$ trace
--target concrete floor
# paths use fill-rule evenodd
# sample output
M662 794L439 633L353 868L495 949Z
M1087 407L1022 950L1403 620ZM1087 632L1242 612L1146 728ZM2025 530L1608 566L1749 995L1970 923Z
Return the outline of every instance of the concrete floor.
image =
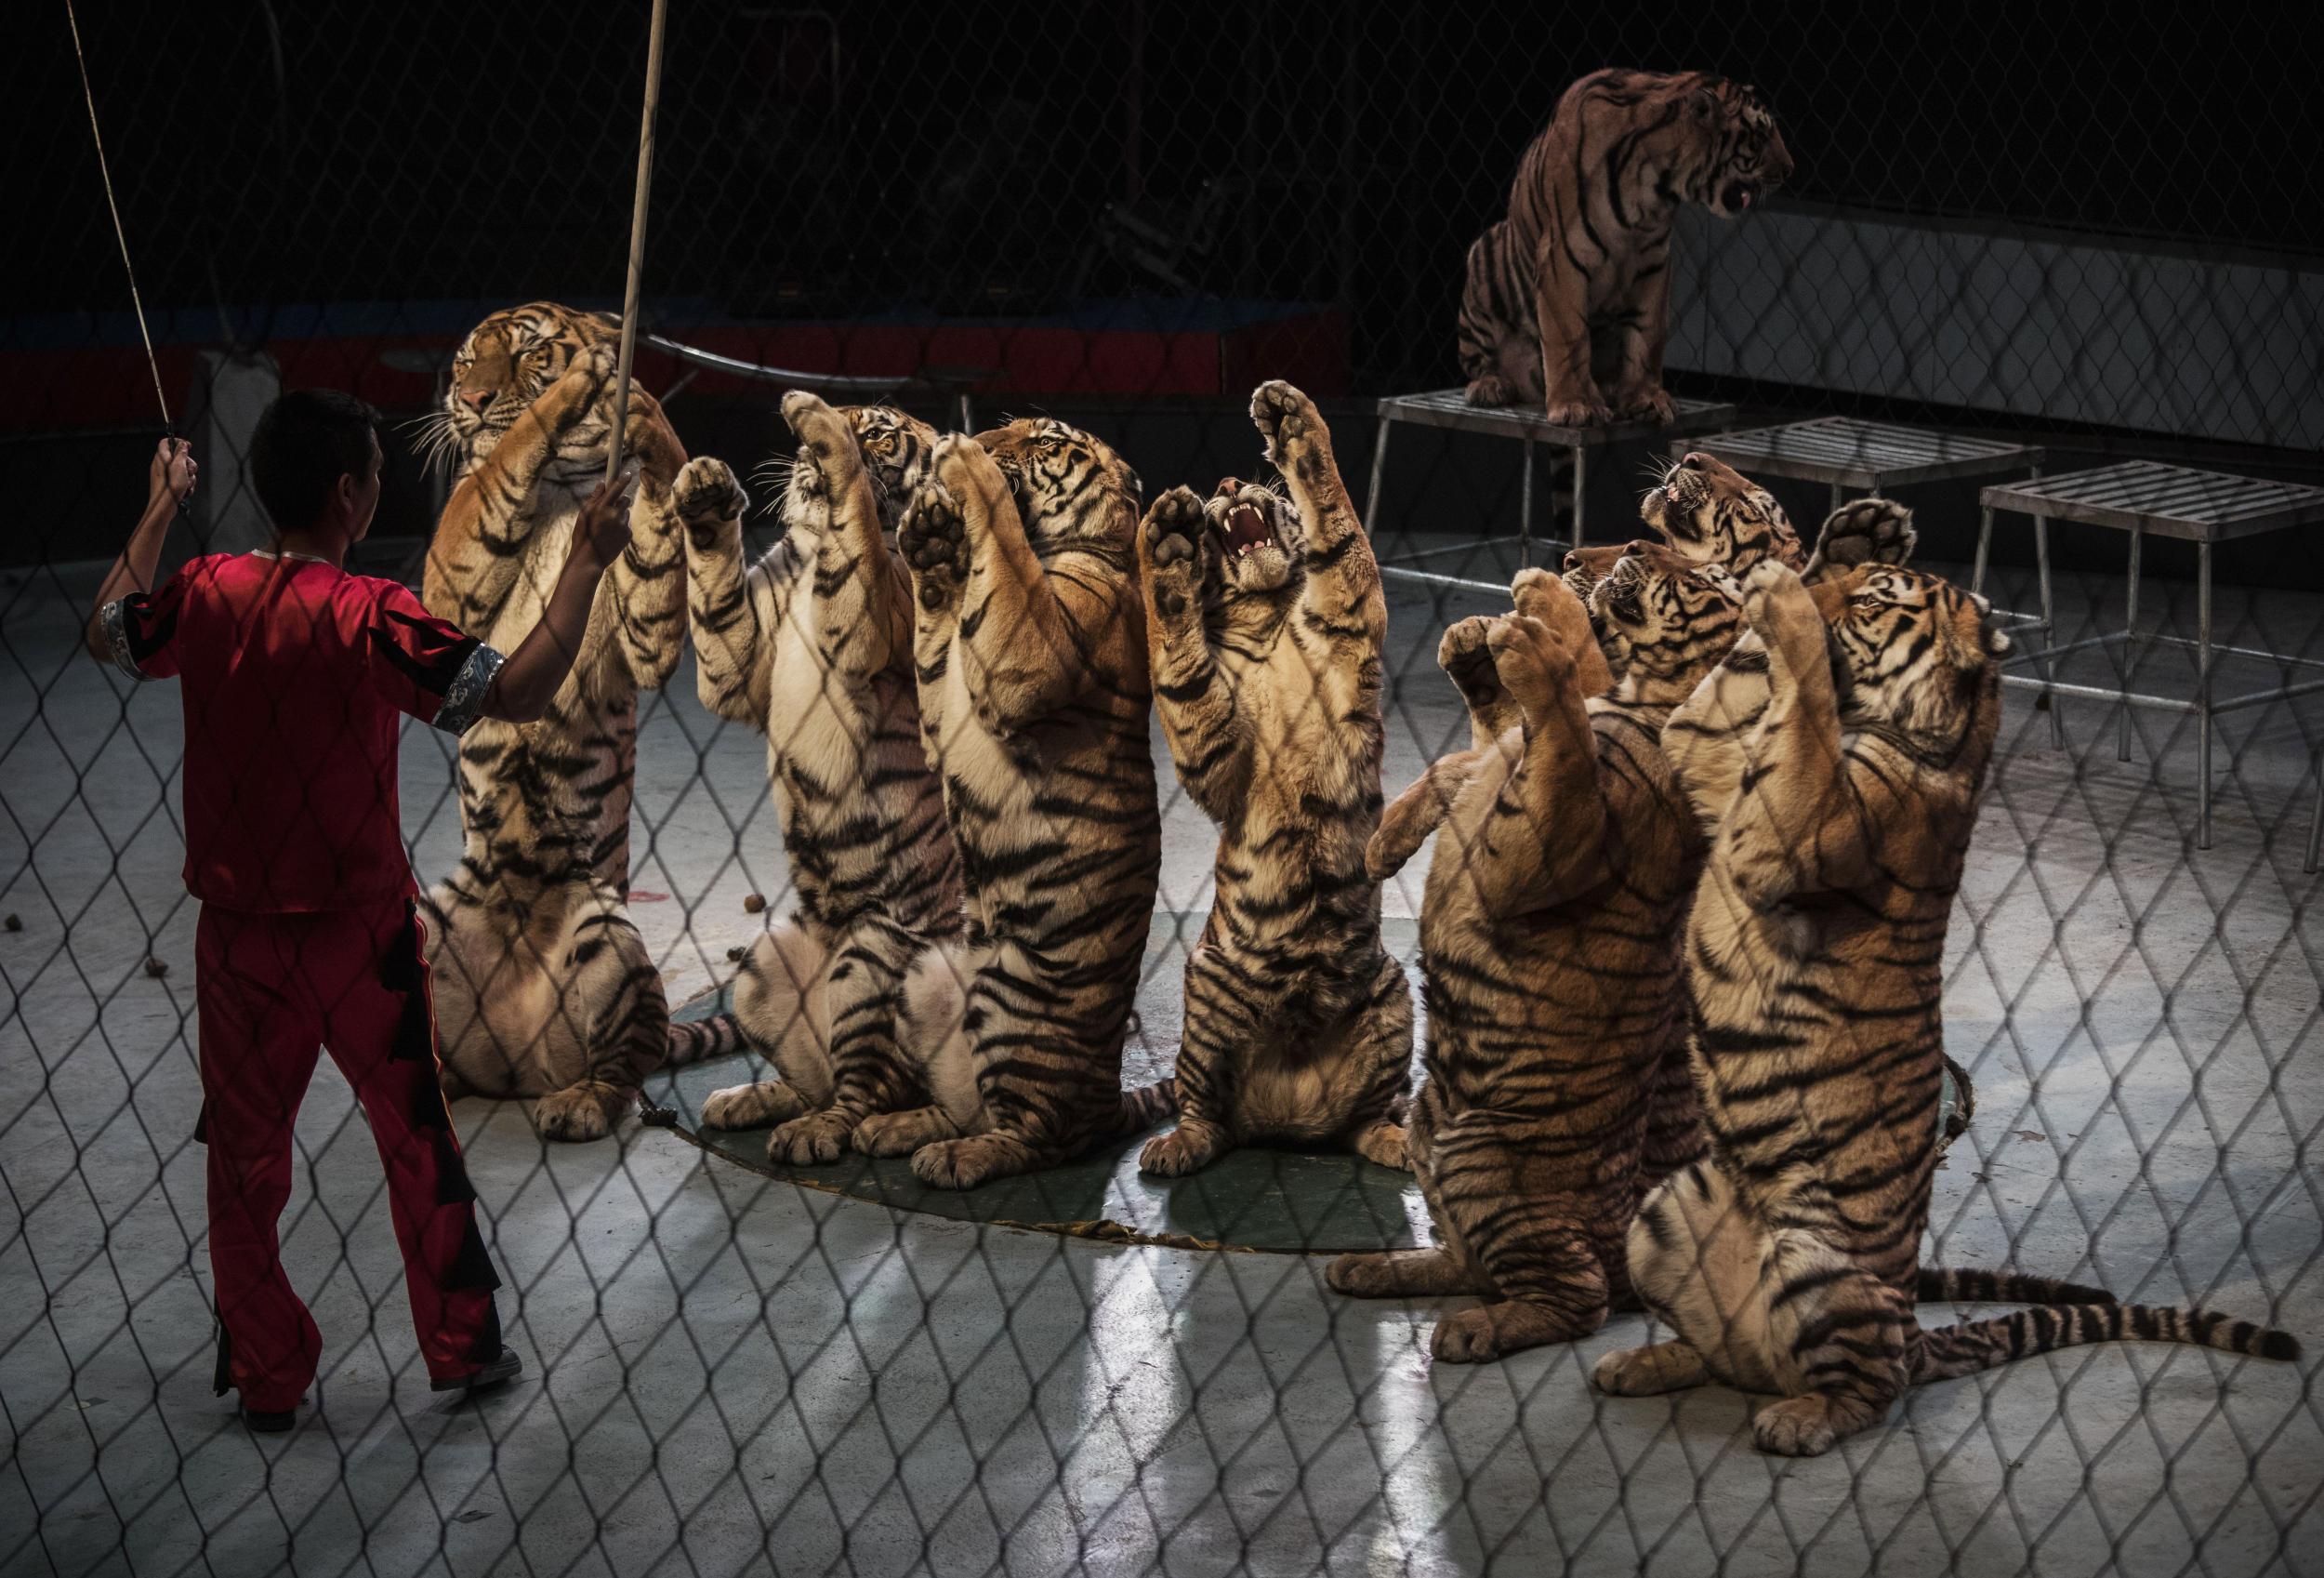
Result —
M320 1077L299 1123L309 1169L286 1222L286 1254L326 1333L324 1379L294 1435L254 1441L213 1396L190 1028L192 908L178 884L176 687L138 689L66 653L91 569L12 588L0 619L0 908L22 919L0 942L12 1011L0 1027L0 1390L9 1445L0 1474L0 1572L642 1572L1474 1571L2236 1573L2324 1571L2324 1425L2315 1398L2324 1211L2313 1164L2324 1098L2317 881L2299 872L2319 710L2260 708L2222 725L2216 846L2193 850L2192 731L2181 719L2141 713L2133 762L2115 761L2111 712L2076 703L2065 753L2018 694L1951 936L1948 1037L1978 1084L1978 1121L1937 1176L1937 1254L2097 1280L2153 1303L2192 1298L2293 1329L2312 1356L2295 1367L2141 1345L2084 1350L1922 1390L1880 1428L1818 1462L1777 1463L1749 1449L1747 1399L1715 1387L1664 1399L1607 1400L1584 1385L1598 1354L1643 1340L1644 1319L1618 1316L1592 1340L1475 1369L1431 1364L1432 1304L1352 1303L1324 1290L1320 1259L1108 1246L904 1213L754 1176L634 1121L601 1146L543 1147L521 1105L462 1104L458 1115L505 1278L504 1313L534 1372L502 1396L448 1405L421 1386L369 1140L336 1074ZM708 987L752 926L741 899L785 885L757 738L706 720L687 675L649 709L640 750L636 916L665 954L673 998ZM1394 584L1390 789L1456 736L1459 719L1432 655L1441 626L1491 598ZM421 873L442 870L457 843L443 749L421 729L406 737L405 808ZM2222 624L2313 652L2324 636L2317 600L2222 593ZM1163 907L1205 908L1211 831L1173 795ZM2149 586L2148 613L2192 626L2192 595ZM2069 583L2061 604L2085 617L2119 588ZM1417 865L1385 897L1407 916L1420 893ZM1146 999L1164 1019L1175 972L1159 971Z

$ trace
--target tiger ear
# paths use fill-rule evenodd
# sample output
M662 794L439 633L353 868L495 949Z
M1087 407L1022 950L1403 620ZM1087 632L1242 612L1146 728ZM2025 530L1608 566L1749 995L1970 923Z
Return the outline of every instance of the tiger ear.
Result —
M1122 468L1123 481L1134 502L1142 500L1143 491L1142 483L1138 473L1124 461Z

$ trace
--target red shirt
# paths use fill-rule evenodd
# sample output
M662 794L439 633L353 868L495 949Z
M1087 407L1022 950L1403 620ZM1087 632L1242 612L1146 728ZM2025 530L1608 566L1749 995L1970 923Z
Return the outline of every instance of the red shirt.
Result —
M187 888L200 901L244 912L284 912L352 908L408 897L417 892L401 834L397 778L399 712L458 734L476 719L501 655L429 614L404 586L350 574L321 561L254 553L197 557L157 590L108 603L102 617L116 664L137 679L180 676L185 728L183 787Z

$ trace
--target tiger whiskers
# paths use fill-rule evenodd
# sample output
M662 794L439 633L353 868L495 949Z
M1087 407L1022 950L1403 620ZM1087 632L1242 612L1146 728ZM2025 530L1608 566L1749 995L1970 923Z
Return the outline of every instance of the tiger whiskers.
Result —
M1649 455L1641 462L1641 472L1648 481L1649 489L1667 486L1670 478L1680 466L1679 459L1657 457Z
M417 431L412 445L425 473L449 472L457 459L463 457L466 447L465 437L456 430L450 413L436 409L399 424L406 431Z
M758 512L771 516L778 515L788 492L789 483L798 462L796 455L776 454L760 462L750 473L754 490L764 497Z

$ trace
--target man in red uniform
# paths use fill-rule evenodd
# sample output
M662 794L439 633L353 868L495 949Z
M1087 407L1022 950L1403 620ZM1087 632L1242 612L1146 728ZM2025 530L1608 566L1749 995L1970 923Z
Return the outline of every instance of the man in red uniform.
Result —
M436 1390L473 1390L515 1377L522 1361L503 1342L493 1293L499 1284L474 1219L473 1195L441 1089L427 967L397 804L399 717L406 713L457 736L481 715L522 723L540 716L577 653L601 572L628 542L627 480L601 488L581 512L566 564L537 628L507 657L429 614L404 586L344 571L347 550L367 533L380 493L381 455L372 409L344 393L302 391L282 396L260 418L249 457L256 491L279 532L273 549L195 558L156 591L148 590L176 505L193 489L196 469L182 441L165 440L152 463L146 512L100 590L85 633L89 652L139 680L179 676L185 723L183 785L187 888L200 902L196 982L211 1255L220 1331L218 1391L232 1386L253 1430L286 1430L317 1369L322 1334L282 1267L276 1223L292 1187L293 1125L321 1047L327 1048L359 1098L383 1161L422 1357Z

